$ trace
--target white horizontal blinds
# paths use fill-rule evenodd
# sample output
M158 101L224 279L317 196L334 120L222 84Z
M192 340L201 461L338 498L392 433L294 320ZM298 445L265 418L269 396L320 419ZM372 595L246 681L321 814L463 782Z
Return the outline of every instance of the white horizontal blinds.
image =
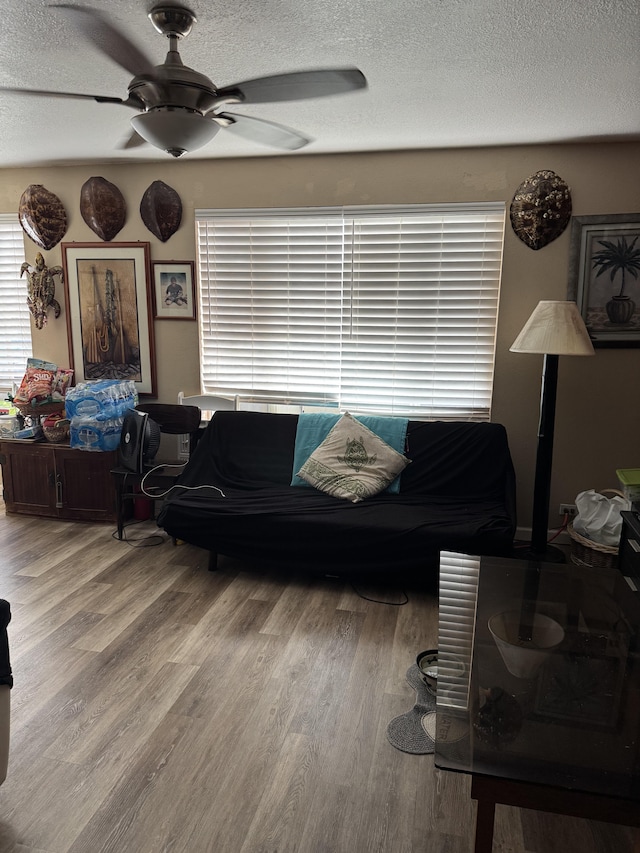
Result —
M0 214L0 389L4 392L11 387L11 381L19 382L23 377L26 366L26 359L32 355L32 346L30 316L26 302L27 294L27 283L25 277L20 278L20 268L25 259L24 249L23 232L16 215L11 214Z
M231 392L259 399L328 404L358 412L374 411L446 419L489 419L505 212L503 203L458 205L268 211L196 211L199 249L202 384L205 392Z
M473 647L480 565L479 559L454 552L440 552L439 590L439 611L438 662L439 674L438 707L468 708L469 684Z
M477 209L458 205L405 213L355 215L350 222L350 269L345 265L345 304L341 394L340 407L362 411L384 411L452 419L488 419L490 411L497 312L501 270L504 217L503 205Z
M276 214L216 215L212 219L196 212L199 249L201 348L201 372L204 392L229 391L248 397L280 400L329 402L337 401L340 369L342 279L344 228L341 216L285 216Z

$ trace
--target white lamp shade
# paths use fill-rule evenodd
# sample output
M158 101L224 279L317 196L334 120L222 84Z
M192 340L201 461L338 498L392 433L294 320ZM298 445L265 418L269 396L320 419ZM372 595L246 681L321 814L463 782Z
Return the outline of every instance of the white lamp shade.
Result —
M543 300L536 307L520 333L510 348L512 352L547 354L586 356L595 354L588 332L575 302Z
M215 135L219 129L218 123L198 113L179 108L153 109L137 115L130 120L135 131L148 142L158 148L176 156L198 149L208 143Z

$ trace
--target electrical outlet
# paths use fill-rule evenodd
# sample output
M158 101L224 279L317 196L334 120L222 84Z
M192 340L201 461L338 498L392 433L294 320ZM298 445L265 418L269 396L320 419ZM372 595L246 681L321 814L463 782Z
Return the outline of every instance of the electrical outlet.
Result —
M577 514L577 509L575 504L561 503L559 510L559 515L563 516L567 515L570 517L575 517Z

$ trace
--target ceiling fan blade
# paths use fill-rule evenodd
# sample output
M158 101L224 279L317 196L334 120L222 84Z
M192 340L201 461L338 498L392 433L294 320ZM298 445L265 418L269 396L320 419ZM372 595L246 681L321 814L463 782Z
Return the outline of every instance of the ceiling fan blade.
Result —
M358 68L346 68L344 69L320 69L289 73L251 79L218 90L218 97L232 101L238 99L243 103L263 103L304 99L334 95L353 91L367 87L367 80Z
M137 76L142 74L154 76L155 72L154 63L123 33L108 21L106 16L96 9L70 4L52 4L51 8L59 9L64 13L68 13L77 29L99 50L133 75Z
M132 107L139 110L142 106L140 102L130 98L126 100L116 97L79 93L63 92L43 90L22 89L6 87L0 87L0 92L12 94L46 97L51 97L95 100L99 103L114 103Z
M141 137L134 129L129 135L121 140L116 147L119 150L129 150L143 146L148 144L146 140Z
M311 139L289 128L272 122L243 115L227 113L220 113L216 114L210 113L209 116L227 130L246 139L279 148L291 150L296 150L303 147L309 143Z

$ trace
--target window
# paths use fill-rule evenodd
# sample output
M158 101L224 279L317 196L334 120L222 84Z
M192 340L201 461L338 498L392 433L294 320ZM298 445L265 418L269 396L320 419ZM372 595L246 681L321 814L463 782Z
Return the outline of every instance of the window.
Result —
M23 236L23 232L16 215L0 214L0 388L3 392L11 388L12 381L19 382L25 373L26 359L32 355L32 345L30 316L27 304L27 284L25 279L20 277L20 268L25 259Z
M201 372L203 392L236 394L258 401L335 407L344 410L435 417L443 419L489 419L505 213L504 203L459 205L288 210L196 211L199 260Z

